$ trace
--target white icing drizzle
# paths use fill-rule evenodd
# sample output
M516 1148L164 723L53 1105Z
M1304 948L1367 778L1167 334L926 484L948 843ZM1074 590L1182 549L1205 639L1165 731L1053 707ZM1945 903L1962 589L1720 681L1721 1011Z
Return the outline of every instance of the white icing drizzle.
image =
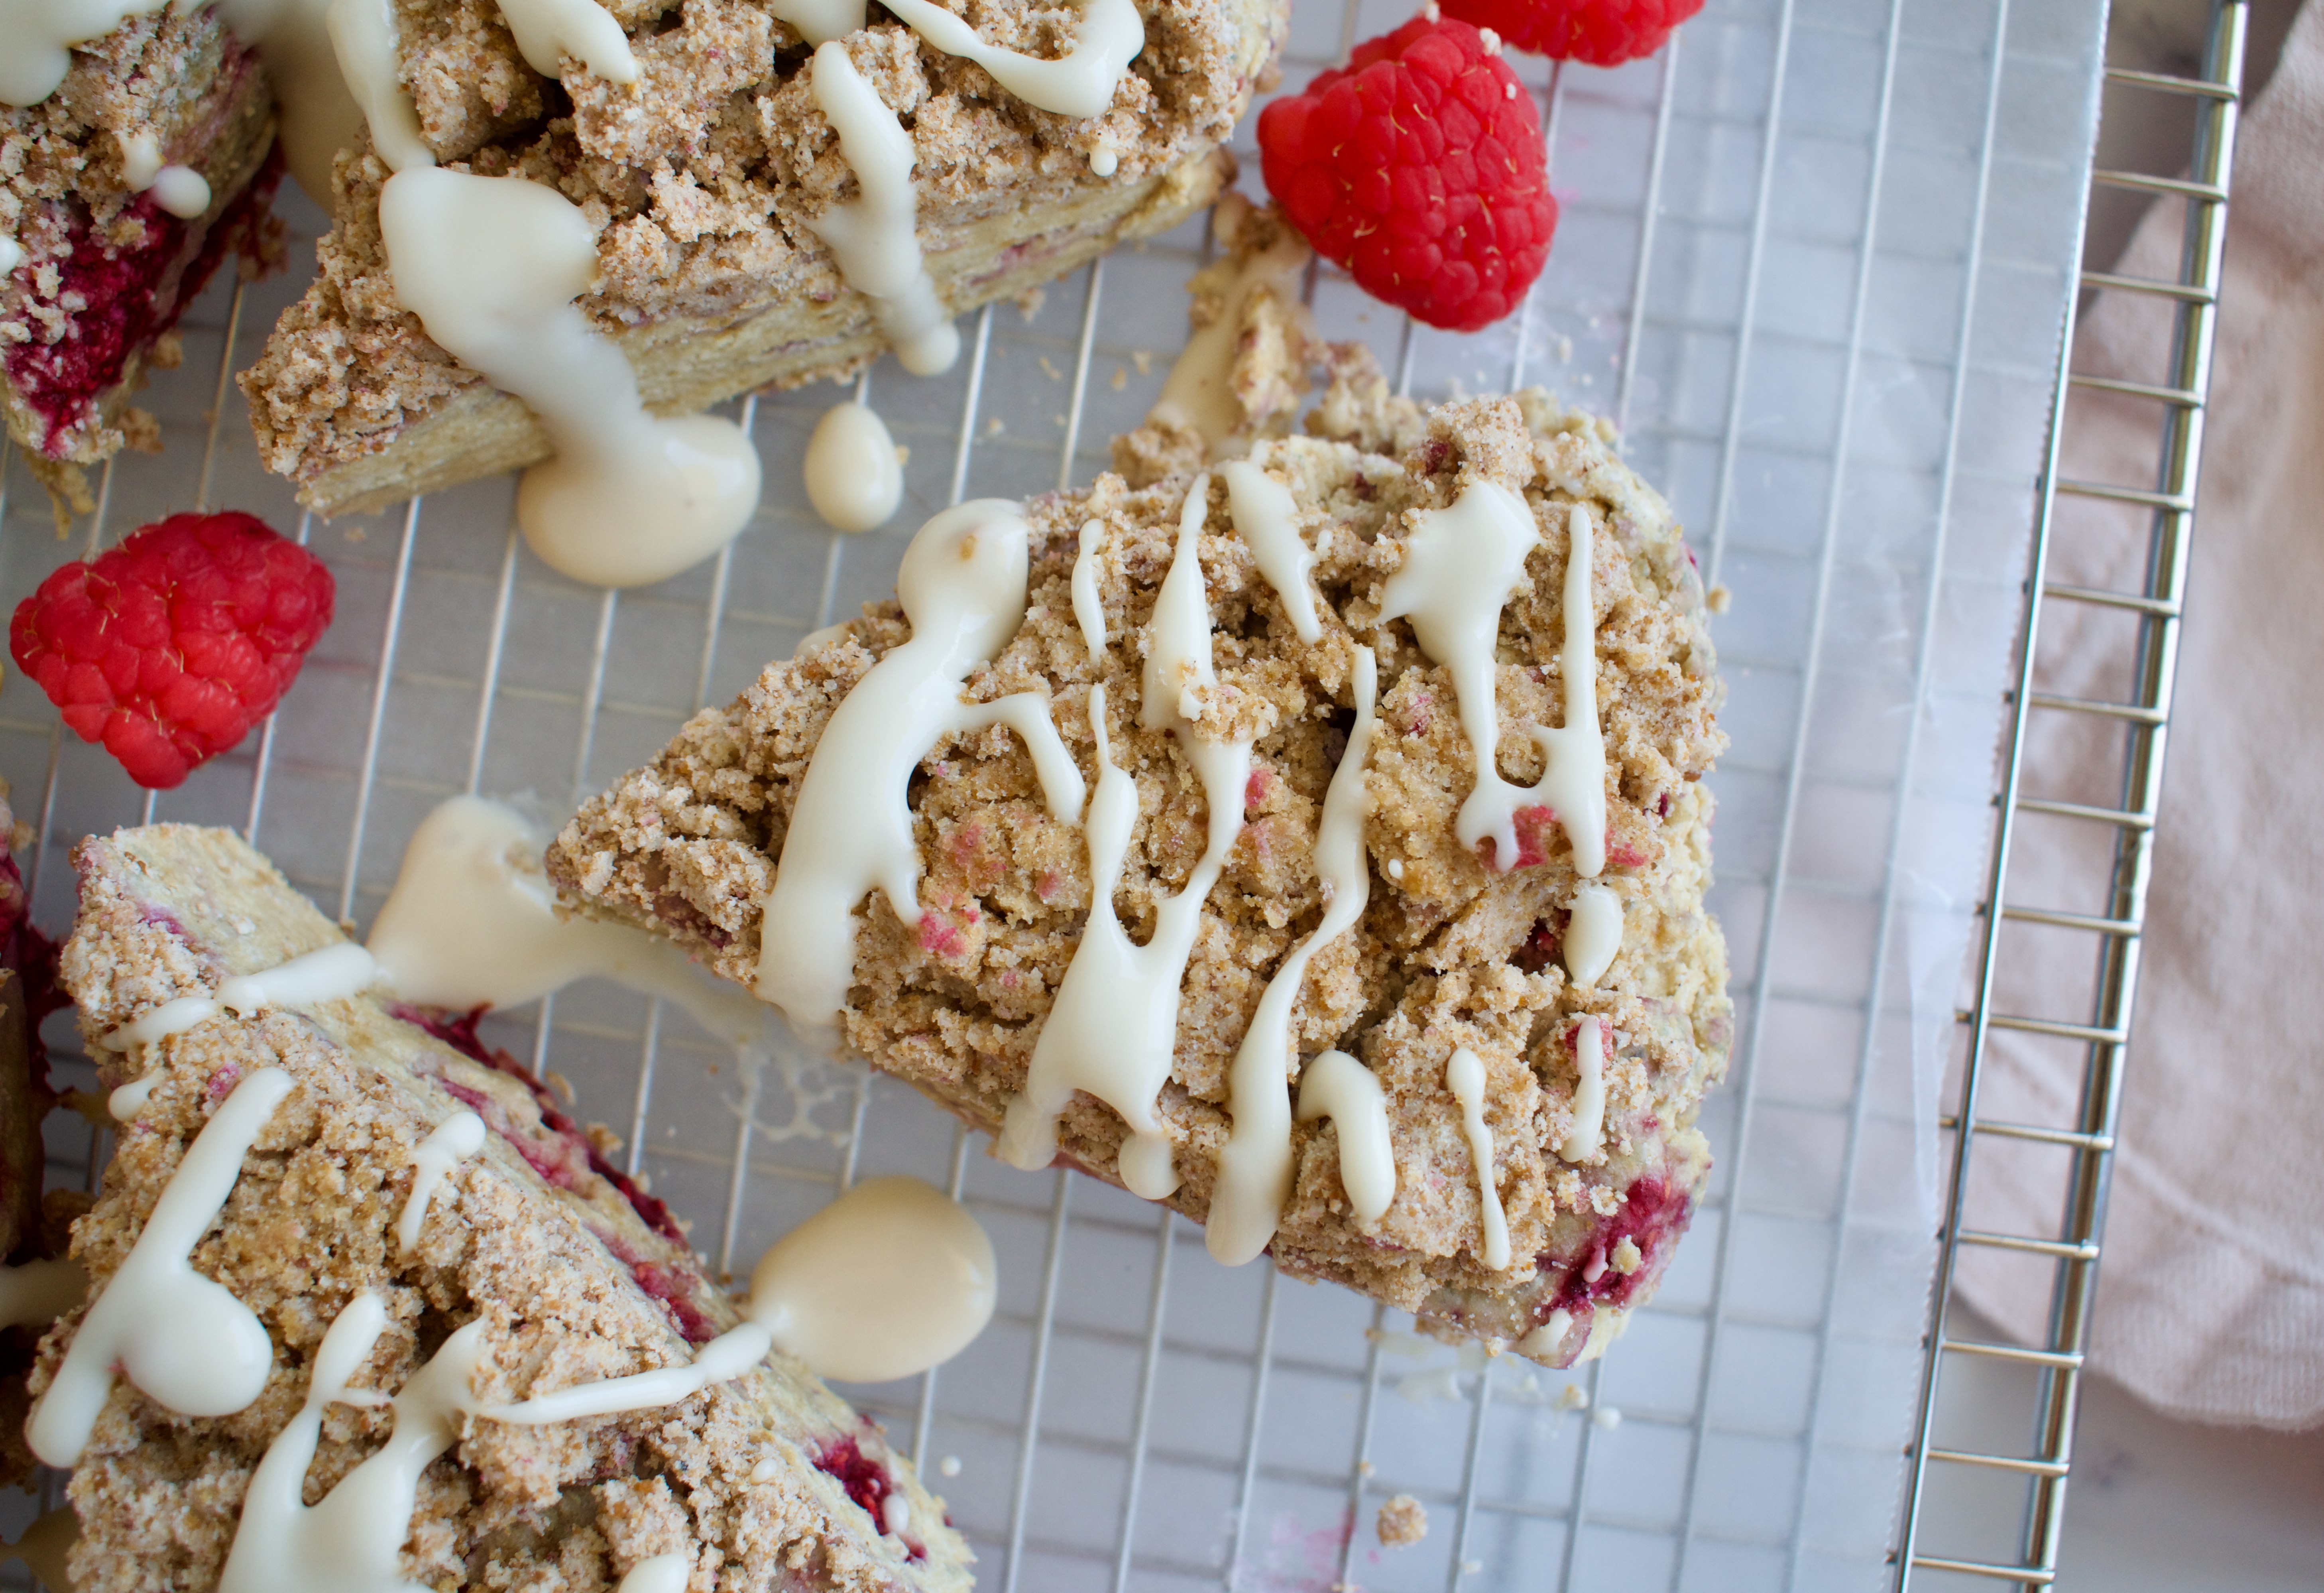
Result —
M428 1210L441 1182L456 1165L482 1151L487 1132L482 1120L474 1111L463 1110L453 1115L429 1133L414 1150L412 1184L398 1219L399 1256L409 1257L418 1244Z
M71 1506L64 1505L45 1513L30 1524L17 1540L5 1545L5 1553L21 1561L51 1593L74 1593L68 1560L69 1551L78 1537L78 1521Z
M1572 986L1584 991L1595 986L1609 966L1620 945L1623 910L1620 897L1603 885L1585 884L1577 888L1563 943L1563 958Z
M887 1534L900 1537L908 1531L911 1520L909 1501L900 1491L890 1493L883 1498L881 1507L882 1526Z
M1107 638L1104 615L1100 588L1099 560L1104 536L1103 522L1093 518L1084 523L1080 529L1076 559L1071 582L1074 612L1091 660L1097 661L1103 655Z
M957 358L960 339L925 267L916 232L915 147L897 116L857 70L844 44L835 39L819 44L812 60L811 88L816 104L832 124L862 191L858 199L833 206L809 225L829 247L844 282L871 301L876 316L906 370L927 376L949 369Z
M146 1106L153 1090L161 1079L162 1070L158 1065L140 1078L120 1086L109 1094L106 1104L109 1115L117 1122L127 1122L134 1119Z
M147 15L162 9L162 0L14 0L0 8L0 102L22 107L45 100L61 83L70 65L69 47L98 40L128 17Z
M300 956L273 968L226 979L219 986L216 1002L222 1008L239 1016L249 1016L272 1006L312 1004L356 996L378 980L380 970L371 953L362 945L343 941Z
M753 1269L748 1314L770 1331L776 1347L801 1359L819 1376L853 1382L882 1382L910 1376L946 1361L968 1345L990 1321L997 1294L997 1264L990 1239L974 1218L956 1202L918 1179L892 1175L858 1184L770 1247Z
M1475 786L1459 811L1454 832L1464 847L1491 838L1496 868L1507 870L1518 855L1513 819L1522 806L1547 805L1572 841L1575 870L1585 878L1599 875L1604 866L1606 829L1605 762L1596 709L1596 661L1591 597L1592 513L1578 503L1568 513L1571 549L1563 597L1564 644L1562 655L1565 727L1528 727L1547 766L1533 787L1515 786L1499 773L1496 662L1499 613L1523 581L1526 559L1540 537L1525 498L1499 482L1475 481L1447 509L1423 512L1406 543L1404 563L1386 585L1380 620L1408 616L1422 648L1452 674L1462 729L1470 744Z
M181 218L195 218L206 213L211 206L212 193L207 180L199 173L183 165L165 164L156 174L152 188L155 201L161 209Z
M1575 1051L1579 1081L1572 1100L1573 1124L1558 1148L1559 1155L1569 1163L1582 1162L1599 1151L1602 1139L1604 1104L1604 1027L1600 1017L1586 1014L1577 1024Z
M1091 687L1089 714L1097 739L1098 784L1085 824L1092 886L1091 915L1036 1043L1025 1090L1009 1107L998 1146L1001 1156L1024 1170L1047 1166L1056 1154L1057 1116L1078 1088L1112 1106L1131 1130L1119 1154L1123 1185L1144 1199L1163 1199L1178 1186L1170 1143L1155 1108L1174 1059L1181 982L1200 924L1201 910L1242 827L1250 742L1213 743L1196 735L1190 712L1215 681L1211 655L1211 617L1198 551L1211 478L1196 477L1186 496L1174 560L1156 602L1141 687L1140 723L1148 729L1169 729L1201 782L1209 810L1207 845L1183 890L1157 904L1154 933L1144 947L1132 944L1111 905L1139 808L1135 782L1113 763L1104 726L1104 690Z
M535 1426L577 1419L628 1412L678 1403L706 1387L744 1375L764 1358L772 1346L767 1328L752 1320L722 1334L702 1347L690 1363L576 1385L515 1403L484 1406L479 1414L518 1425Z
M603 586L625 587L660 581L714 554L741 532L757 508L761 485L759 460L748 437L733 422L706 414L659 419L646 412L630 361L573 302L589 287L598 266L594 231L584 212L555 190L526 180L415 168L400 171L381 191L380 216L396 296L441 347L532 409L551 437L558 457L527 469L519 486L516 515L527 541L546 563L574 579Z
M1564 1310L1555 1310L1545 1322L1532 1329L1517 1342L1516 1348L1521 1354L1536 1357L1554 1355L1572 1328L1572 1313Z
M1357 1218L1364 1223L1375 1222L1387 1211L1395 1193L1397 1172L1384 1092L1375 1075L1354 1058L1336 1049L1321 1053L1307 1063L1301 1077L1296 1117L1301 1123L1329 1116L1336 1128L1342 1183Z
M124 185L132 191L142 192L151 188L162 166L162 157L156 136L149 127L116 139L121 155Z
M1232 460L1219 467L1228 490L1230 512L1238 533L1250 549L1259 570L1279 595L1300 642L1312 644L1320 640L1321 629L1309 578L1315 558L1300 535L1296 523L1296 505L1289 488L1248 460Z
M961 686L973 670L996 658L1024 621L1028 566L1028 529L1015 504L977 499L935 516L917 533L903 560L896 588L912 637L887 653L840 701L814 752L792 813L776 878L765 903L756 993L809 1030L829 1025L845 1002L855 959L854 908L874 887L885 892L890 910L908 927L921 923L917 891L921 865L907 797L909 776L941 736L1004 724L1026 740L1054 817L1066 822L1081 809L1084 783L1050 720L1047 700L1030 691L977 705L960 700Z
M568 56L584 63L591 74L613 84L628 85L639 81L640 70L622 27L597 0L499 0L499 9L527 63L544 77L555 79L561 76L563 58Z
M1081 120L1103 115L1111 106L1123 73L1144 48L1143 22L1133 0L1083 0L1081 18L1069 53L1056 60L1041 60L984 43L964 20L929 0L900 0L887 8L941 51L978 63L1003 88L1032 106L1065 116Z
M1148 414L1150 422L1187 426L1201 435L1214 458L1234 444L1231 441L1244 421L1244 412L1232 389L1232 365L1246 302L1259 287L1270 289L1280 302L1290 307L1299 302L1298 280L1313 254L1293 228L1284 227L1280 237L1267 250L1244 260L1222 291L1221 313L1215 320L1193 331L1167 376L1161 394ZM1222 218L1233 210L1223 203L1215 214Z
M186 996L168 1001L139 1017L100 1036L97 1042L100 1048L118 1052L188 1030L217 1014L221 1009L214 999L206 996Z
M346 1385L364 1365L387 1320L380 1297L367 1292L355 1295L336 1318L315 1353L305 1404L270 1445L251 1479L218 1593L410 1593L400 1564L423 1470L455 1444L474 1403L470 1382L484 1348L484 1323L474 1321L455 1332L391 1401ZM325 1407L341 1403L392 1405L394 1428L386 1443L346 1476L313 1507L303 1504L304 1478L317 1449Z
M1365 769L1375 726L1376 662L1370 647L1356 648L1352 681L1357 718L1325 795L1313 856L1327 906L1315 930L1287 954L1265 990L1230 1070L1231 1134L1221 1153L1206 1229L1206 1245L1213 1257L1231 1266L1254 1259L1272 1238L1295 1172L1289 1139L1293 1108L1286 1079L1291 1051L1290 1023L1311 958L1357 922L1368 903L1370 879L1362 831L1369 807Z
M150 1396L184 1415L221 1417L244 1409L263 1392L273 1356L266 1329L226 1287L191 1269L189 1254L218 1215L240 1175L244 1158L293 1083L281 1070L266 1069L244 1076L190 1144L126 1257L89 1308L25 1430L32 1448L42 1461L60 1468L76 1465L112 1388L116 1367Z
M14 273L22 264L25 257L24 251L14 237L0 234L0 277L5 277Z
M434 154L423 137L413 100L402 86L392 0L329 0L324 18L341 88L371 133L373 146L392 172L424 170L434 166ZM306 152L309 163L321 158L323 183L327 193L330 156L322 155L319 137ZM311 72L320 64L313 60L302 38L290 45ZM318 124L343 112L337 107L319 103L311 114ZM307 0L283 0L294 9L302 8ZM316 133L327 137L319 125Z
M902 469L891 435L878 413L862 403L849 401L835 404L821 417L809 440L804 461L804 484L811 505L829 525L844 532L866 532L885 524L895 514L903 495Z
M62 1258L33 1261L12 1266L0 1266L0 1328L26 1325L47 1325L80 1302L87 1291L87 1273L78 1261Z
M385 980L408 1001L456 1011L521 1005L585 976L604 977L683 1006L710 1033L733 1043L763 1040L770 1019L757 1001L703 974L679 949L637 929L589 920L559 918L554 909L555 894L540 865L546 840L514 809L480 798L461 795L441 802L413 833L392 893L374 920L367 942Z
M1510 1259L1509 1236L1494 1175L1494 1144L1483 1112L1487 1081L1483 1063L1472 1050L1463 1047L1455 1051L1447 1065L1445 1082L1462 1108L1480 1194L1483 1247L1480 1258L1488 1268L1497 1271L1508 1268Z
M816 46L862 29L866 19L865 0L774 0L770 8L773 14L797 29L810 45Z
M685 1593L692 1569L690 1557L683 1551L672 1551L650 1557L638 1562L622 1579L615 1593Z

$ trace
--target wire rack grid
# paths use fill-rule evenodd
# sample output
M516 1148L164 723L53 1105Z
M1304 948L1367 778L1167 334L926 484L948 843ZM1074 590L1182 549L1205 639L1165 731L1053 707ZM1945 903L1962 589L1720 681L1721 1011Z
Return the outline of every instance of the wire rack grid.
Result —
M1563 1375L1425 1346L1398 1312L1209 1261L1192 1226L1102 1185L1009 1170L900 1086L792 1057L761 1080L661 1003L586 984L485 1026L625 1133L627 1156L729 1270L863 1174L915 1171L962 1196L993 1233L1003 1272L995 1325L955 1363L906 1385L850 1390L933 1475L996 1588L1863 1588L1887 1576L1911 1437L1944 1172L1936 1107L1991 833L1993 748L2027 611L2018 577L2038 505L2100 82L2101 0L1716 0L1657 58L1610 72L1514 60L1541 105L1563 218L1550 267L1519 317L1467 338L1397 322L1328 268L1309 281L1323 330L1373 342L1405 391L1432 398L1542 383L1622 422L1629 459L1677 505L1716 588L1733 748L1719 770L1719 910L1730 935L1738 1034L1730 1081L1704 1111L1719 1172L1662 1292L1608 1360ZM25 863L39 919L60 930L72 908L64 850L80 833L159 818L239 827L351 928L374 912L420 817L461 790L528 801L549 822L816 628L886 592L912 523L963 495L1028 495L1091 477L1153 398L1185 330L1183 285L1206 245L1197 224L1150 246L1121 251L1024 305L980 311L955 373L916 382L885 362L858 384L911 450L899 526L853 539L820 528L797 486L807 433L832 391L761 395L738 406L767 461L768 503L748 534L713 563L650 590L603 594L546 571L512 533L508 481L480 483L374 518L310 522L258 465L230 379L300 280L214 290L186 323L187 363L151 390L169 451L109 465L80 544L60 548L18 461L0 479L0 599L13 603L60 560L173 508L233 504L295 525L339 578L340 616L281 709L251 742L161 798L137 792L14 675L0 689L0 763L37 838ZM1286 89L1405 18L1402 5L1298 1ZM1432 1509L1426 1541L1391 1553L1371 1547L1370 1509L1402 1491ZM56 1175L94 1181L106 1144L52 1120Z

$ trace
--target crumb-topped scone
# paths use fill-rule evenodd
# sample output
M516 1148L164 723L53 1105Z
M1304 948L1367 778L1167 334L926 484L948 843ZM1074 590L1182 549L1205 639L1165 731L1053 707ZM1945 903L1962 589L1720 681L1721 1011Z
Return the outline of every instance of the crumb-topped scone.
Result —
M1350 359L1311 423L1340 434L1260 440L1248 459L1134 488L1109 474L1088 491L951 511L916 538L893 602L809 640L729 707L697 715L659 758L585 805L549 851L549 871L576 910L650 927L951 1108L1021 1166L1057 1156L1209 1224L1213 1251L1336 1281L1416 1313L1425 1326L1562 1365L1600 1349L1667 1265L1710 1165L1697 1107L1725 1066L1730 1025L1721 937L1704 910L1718 683L1699 581L1669 509L1618 460L1599 424L1535 393L1416 413ZM1481 774L1474 738L1497 741Z
M924 3L905 23L830 4L623 0L609 7L627 42L585 62L568 49L558 77L536 71L491 0L411 0L399 7L398 79L415 112L418 153L459 172L532 179L577 205L595 235L595 273L579 301L592 325L620 346L655 412L685 412L764 384L791 384L861 367L892 340L870 294L895 292L878 262L838 258L819 228L881 184L863 178L868 146L843 149L809 41L836 41L901 145L908 190L872 198L903 233L868 252L888 255L916 242L938 308L947 315L1030 290L1125 239L1162 232L1213 196L1228 166L1219 148L1270 64L1287 12L1281 0L1142 0L1126 42L1093 36L1101 5ZM380 208L392 165L374 139L343 167L341 197L315 286L281 321L263 358L244 378L263 458L325 512L356 509L549 457L552 439L528 407L451 357L396 300Z
M232 832L166 825L82 842L80 916L62 968L124 1122L98 1203L73 1231L91 1296L43 1339L30 1434L45 1459L76 1464L69 1493L81 1526L71 1576L80 1590L427 1585L606 1588L659 1556L681 1558L638 1587L965 1590L969 1550L881 1434L787 1356L728 1366L694 1391L607 1399L610 1413L523 1422L521 1402L634 1375L700 1370L736 1338L736 1308L706 1277L669 1212L605 1163L599 1145L520 1070L476 1044L473 1026L394 1006L374 991L344 997L276 988L277 1005L183 1025L185 999L228 1001L235 977L275 977L296 958L360 952Z

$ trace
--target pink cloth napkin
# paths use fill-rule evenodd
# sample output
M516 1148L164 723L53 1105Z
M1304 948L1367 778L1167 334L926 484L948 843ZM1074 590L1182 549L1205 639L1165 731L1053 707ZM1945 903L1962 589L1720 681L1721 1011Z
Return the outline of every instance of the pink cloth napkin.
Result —
M2292 30L2276 75L2245 123L2236 161L2209 426L2140 985L2094 1328L2093 1365L2162 1410L2193 1420L2298 1428L2324 1422L2324 6L2309 5ZM2099 827L2043 820L2026 828L2012 859L2011 903L2101 913L2112 837ZM2153 403L2082 392L2070 403L2063 475L2140 486L2154 482L2161 409ZM2116 806L2121 733L2077 716L2035 710L2025 793ZM2001 1010L2082 1020L2094 976L2090 936L2006 930ZM2034 1235L2056 1231L2063 1153L1987 1139L1979 1144L1974 1226ZM2059 1125L2072 1123L2082 1073L2080 1050L1997 1032L1985 1113ZM2130 694L2126 625L2117 615L2060 604L2045 616L2043 689L2120 700ZM2052 579L2136 590L2143 582L2148 526L2144 514L2063 499ZM2076 370L2165 383L2171 316L2161 300L2116 292L2100 296L2078 331ZM2048 1313L2048 1269L1980 1251L1967 1257L1961 1283L1975 1305L2020 1336L2039 1338ZM2177 275L2183 207L2161 200L2135 236L2119 270L2164 279Z

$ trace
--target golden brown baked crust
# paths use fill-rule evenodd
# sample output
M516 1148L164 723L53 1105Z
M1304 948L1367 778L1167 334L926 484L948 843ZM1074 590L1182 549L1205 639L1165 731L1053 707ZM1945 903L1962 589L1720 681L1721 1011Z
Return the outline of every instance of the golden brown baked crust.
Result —
M1216 485L1202 543L1219 681L1194 733L1257 741L1244 829L1207 902L1184 985L1176 1063L1160 1104L1185 1182L1168 1203L1203 1221L1226 1126L1227 1070L1269 975L1323 911L1312 848L1323 792L1346 741L1353 644L1367 638L1379 650L1380 724L1370 765L1371 899L1360 925L1316 956L1291 1025L1300 1056L1337 1045L1363 1060L1388 1094L1399 1178L1395 1203L1372 1225L1348 1210L1331 1126L1296 1129L1296 1182L1271 1251L1285 1271L1347 1283L1452 1336L1516 1342L1565 1311L1565 1325L1524 1352L1557 1365L1600 1347L1665 1266L1710 1162L1694 1120L1702 1091L1724 1071L1730 1023L1721 937L1703 910L1711 800L1697 782L1723 744L1701 585L1667 507L1618 460L1597 423L1534 394L1448 407L1421 419L1380 391L1341 394L1319 412L1389 435L1419 424L1425 433L1400 461L1332 438L1263 441L1251 457L1291 487L1316 555L1324 635L1303 645L1230 523ZM1025 1082L1034 1042L1092 905L1082 831L1047 818L1022 743L999 730L938 741L910 794L924 869L917 933L876 894L864 904L845 1037L862 1054L988 1131ZM1503 773L1530 782L1541 766L1524 724L1560 724L1565 501L1591 500L1604 526L1594 565L1600 706L1610 779L1607 879L1627 904L1622 953L1592 991L1569 986L1557 951L1576 879L1563 834L1551 827L1540 862L1496 875L1453 838L1453 815L1472 782L1446 671L1421 656L1408 624L1376 620L1414 511L1443 507L1478 478L1521 489L1545 528L1499 634ZM697 715L659 758L585 805L549 850L549 873L578 910L655 928L727 979L752 983L761 914L798 786L834 706L908 630L889 603L768 669L733 705ZM1206 801L1169 736L1137 725L1141 652L1191 478L1133 489L1113 476L1030 504L1031 587L1026 623L995 663L969 676L970 699L1038 691L1087 778L1096 773L1086 687L1103 681L1116 763L1137 776L1141 809L1116 908L1136 940L1202 853ZM1516 1262L1498 1273L1479 1261L1481 1209L1470 1148L1443 1076L1451 1051L1465 1044L1485 1061L1498 1184ZM1570 1166L1554 1151L1572 1124L1573 1034L1584 1012L1611 1028L1603 1153ZM1101 666L1088 659L1069 595L1079 528L1093 517L1105 524L1100 580L1110 644ZM1080 1095L1062 1122L1065 1159L1114 1181L1123 1125L1111 1107Z
M678 1362L738 1318L651 1201L632 1199L528 1083L365 996L237 1019L224 1015L105 1067L111 1086L142 1064L163 1071L145 1107L124 1130L96 1209L74 1227L73 1248L101 1288L117 1269L191 1140L242 1074L263 1066L287 1071L296 1085L259 1136L221 1218L192 1252L192 1264L252 1308L274 1340L276 1366L257 1403L222 1420L186 1419L118 1382L69 1489L82 1531L71 1567L81 1593L214 1587L255 1463L305 1398L309 1361L340 1308L364 1289L387 1301L388 1329L356 1384L393 1392L456 1327L483 1319L488 1346L472 1391L487 1403ZM694 1556L696 1585L965 1592L971 1554L901 1456L801 1366L779 1353L752 1373L660 1409L532 1429L472 1419L459 1445L424 1474L404 1559L413 1579L437 1586L611 1588L636 1561L677 1549ZM267 862L228 831L162 825L80 844L81 912L63 969L90 1040L161 1004L343 939ZM393 1235L418 1140L466 1103L496 1132L437 1192L413 1258L400 1260ZM310 1501L374 1449L389 1429L386 1412L334 1404L309 1486ZM873 1474L911 1504L906 1537L889 1536L856 1498ZM44 1388L79 1320L76 1312L44 1338L33 1388Z

